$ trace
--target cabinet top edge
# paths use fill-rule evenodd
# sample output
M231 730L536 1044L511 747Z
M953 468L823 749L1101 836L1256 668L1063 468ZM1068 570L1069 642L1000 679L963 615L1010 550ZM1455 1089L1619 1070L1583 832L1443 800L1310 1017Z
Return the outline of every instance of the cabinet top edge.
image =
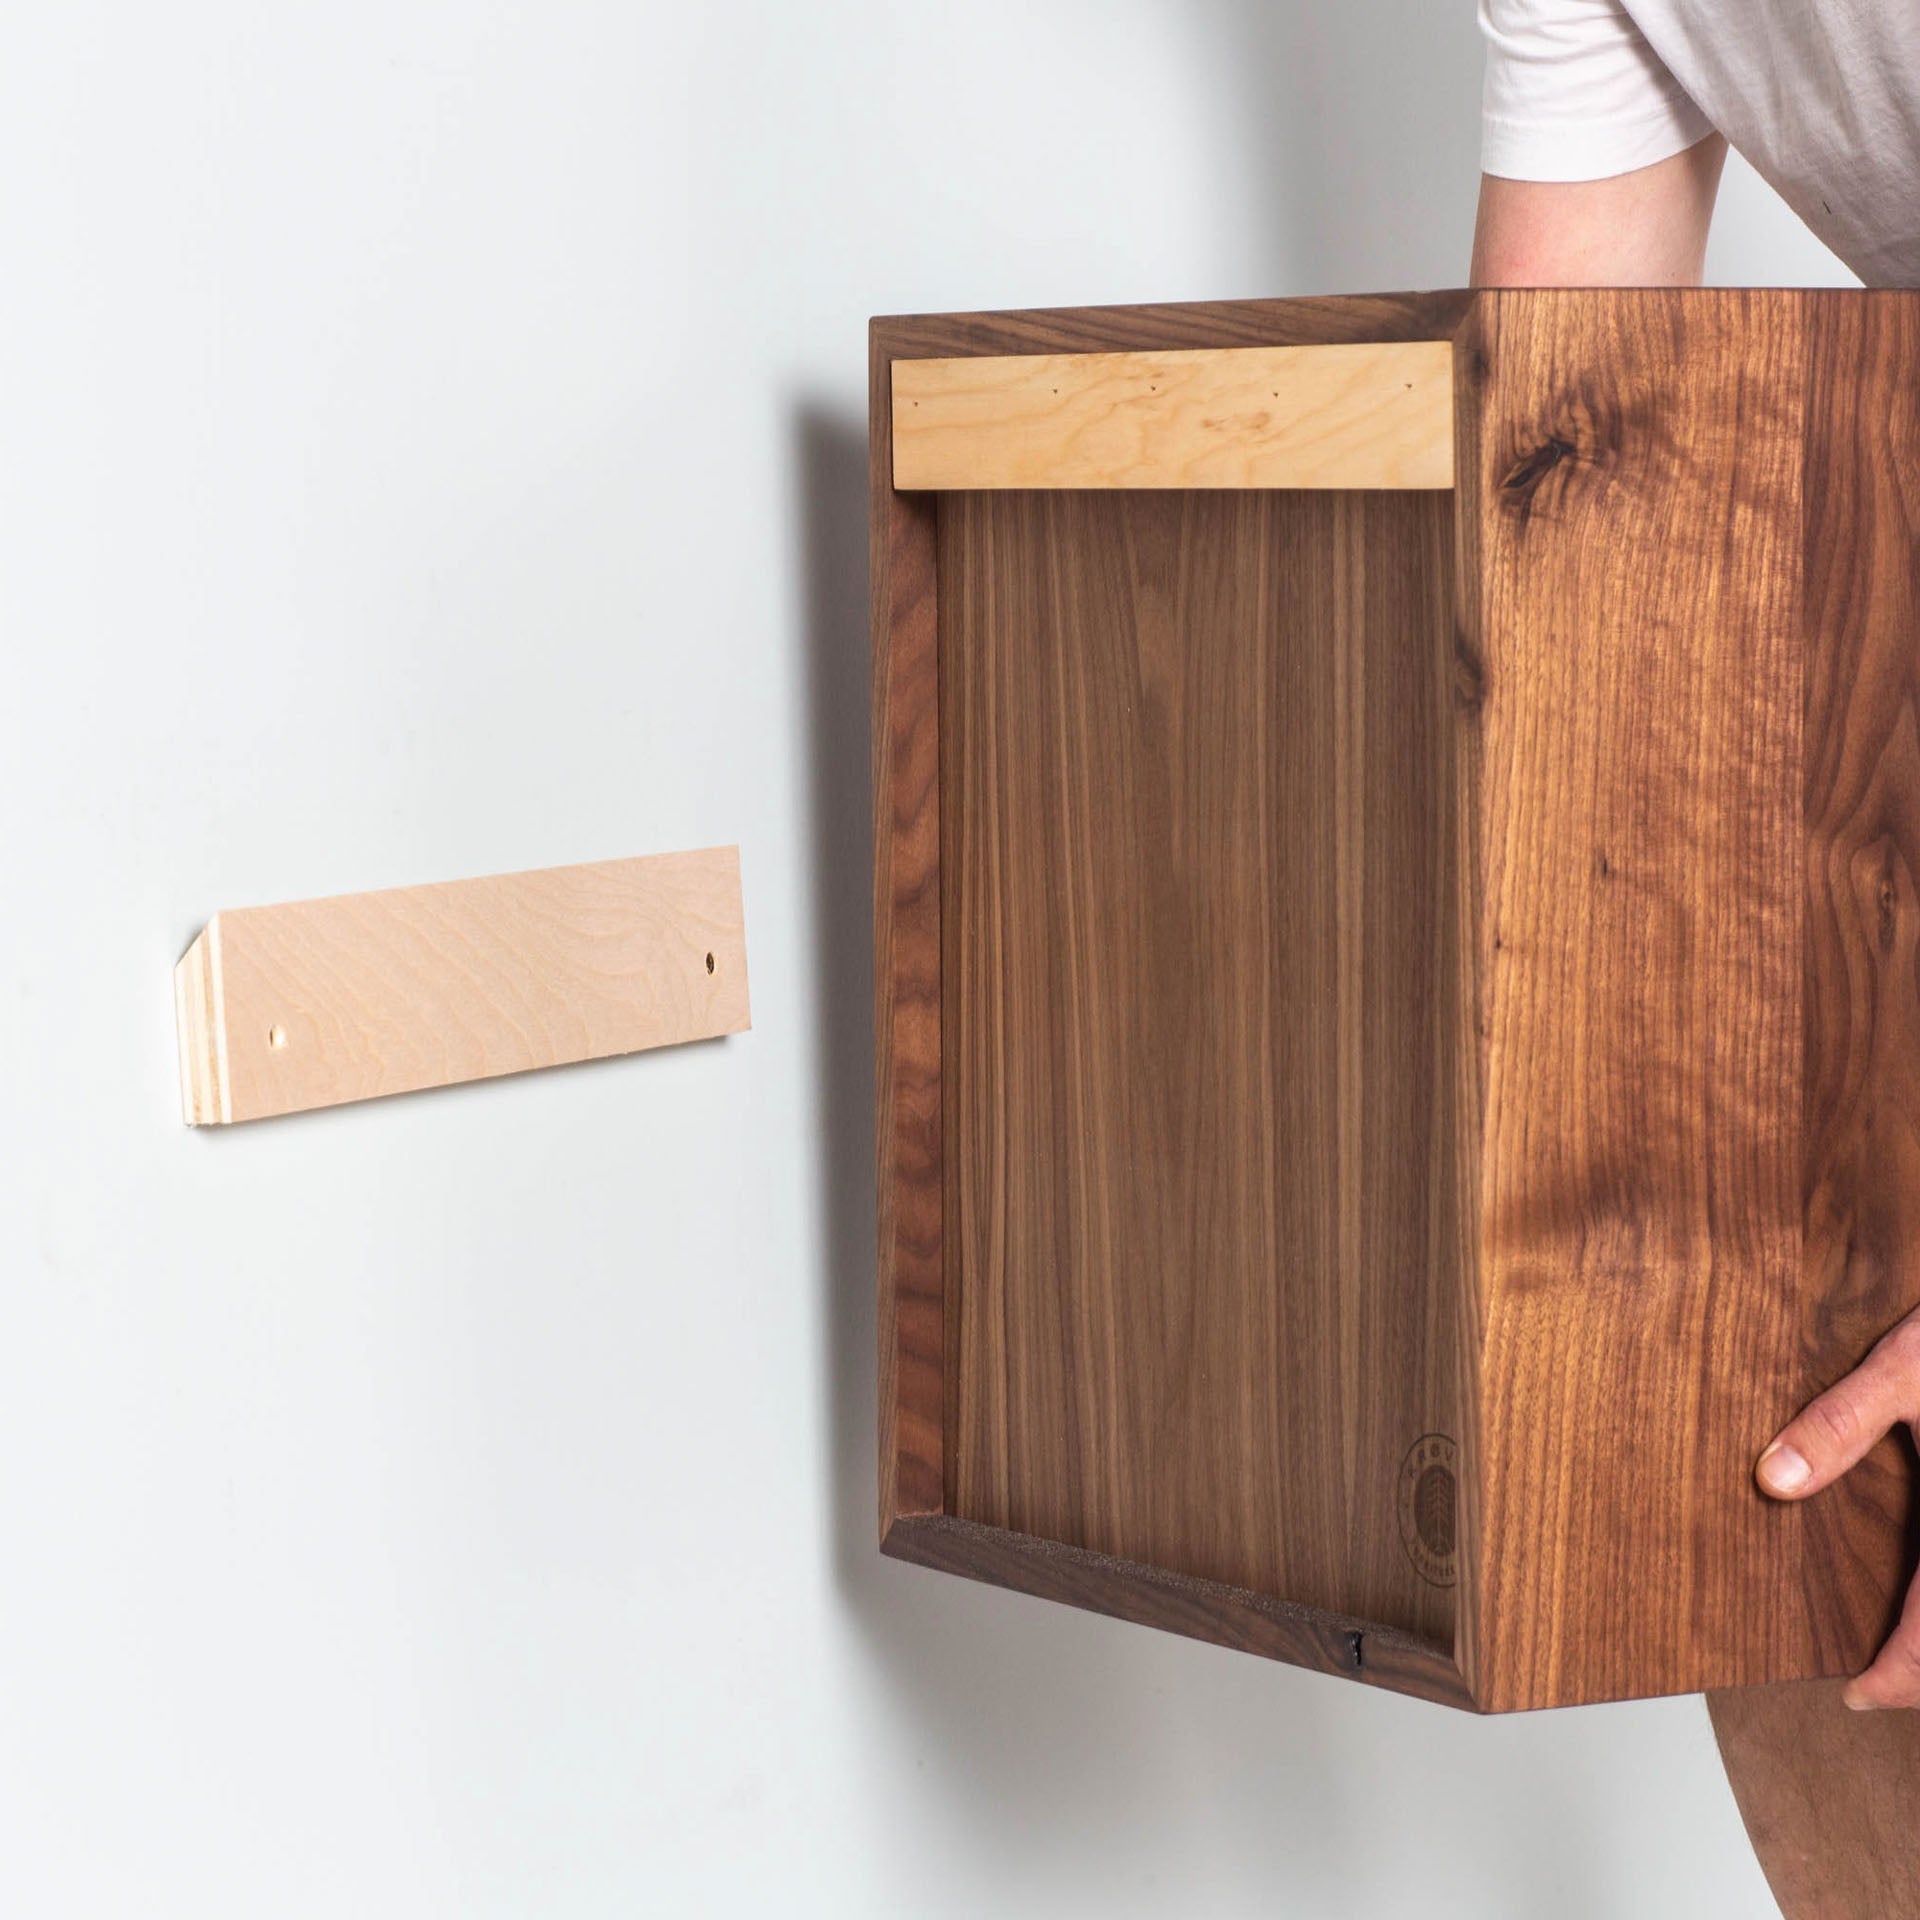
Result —
M1851 287L1711 286L1556 287L1546 286L1313 294L1226 300L877 314L868 321L872 349L880 359L1053 351L1099 351L1131 347L1270 345L1452 339L1483 298L1505 304L1590 304L1615 299L1704 305L1736 299L1763 311L1809 301L1838 304L1920 301L1920 289Z

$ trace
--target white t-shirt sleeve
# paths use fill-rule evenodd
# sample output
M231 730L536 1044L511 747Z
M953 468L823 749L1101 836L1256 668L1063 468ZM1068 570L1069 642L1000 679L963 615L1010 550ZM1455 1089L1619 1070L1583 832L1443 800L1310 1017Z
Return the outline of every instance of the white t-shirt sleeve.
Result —
M1487 50L1482 113L1482 171L1523 180L1565 182L1609 177L1655 163L1696 143L1714 129L1645 40L1619 0L1478 0L1479 19Z

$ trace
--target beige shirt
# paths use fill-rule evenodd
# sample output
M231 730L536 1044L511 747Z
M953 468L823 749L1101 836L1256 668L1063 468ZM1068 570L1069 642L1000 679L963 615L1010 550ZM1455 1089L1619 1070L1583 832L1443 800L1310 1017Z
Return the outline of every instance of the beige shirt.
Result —
M1559 181L1606 177L1659 161L1717 130L1775 187L1814 232L1869 285L1920 285L1920 0L1478 0L1487 56L1483 111L1483 170L1511 178Z

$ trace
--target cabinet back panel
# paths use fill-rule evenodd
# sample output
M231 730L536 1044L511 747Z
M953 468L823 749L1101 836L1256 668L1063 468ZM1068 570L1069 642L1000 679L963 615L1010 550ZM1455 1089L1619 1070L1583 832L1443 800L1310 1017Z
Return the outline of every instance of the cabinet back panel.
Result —
M1458 971L1448 815L1453 504L1448 494L1387 492L1014 492L942 495L938 508L945 1191L949 1294L947 1484L955 1515L1376 1622L1452 1645L1459 1275L1451 1091Z

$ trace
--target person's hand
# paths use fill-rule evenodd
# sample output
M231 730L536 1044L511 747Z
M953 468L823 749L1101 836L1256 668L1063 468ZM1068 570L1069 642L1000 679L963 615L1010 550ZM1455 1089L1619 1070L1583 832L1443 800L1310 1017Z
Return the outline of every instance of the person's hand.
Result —
M1755 1472L1761 1489L1779 1499L1800 1500L1825 1488L1855 1465L1896 1423L1906 1422L1920 1442L1920 1309L1885 1334L1858 1368L1810 1403L1760 1455ZM1847 1685L1842 1698L1851 1708L1920 1707L1920 1579L1918 1575L1907 1595L1899 1623L1870 1666Z

